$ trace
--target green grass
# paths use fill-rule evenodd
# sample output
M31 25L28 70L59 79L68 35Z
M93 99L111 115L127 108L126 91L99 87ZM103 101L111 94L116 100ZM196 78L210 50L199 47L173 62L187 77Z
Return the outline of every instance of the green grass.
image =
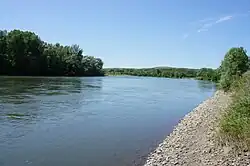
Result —
M229 106L226 112L226 113L221 120L220 125L220 129L222 137L225 142L232 143L241 149L243 148L249 150L250 150L250 74L249 72L244 74L241 78L236 81L234 81L231 87L231 91L233 92L232 98L232 102Z

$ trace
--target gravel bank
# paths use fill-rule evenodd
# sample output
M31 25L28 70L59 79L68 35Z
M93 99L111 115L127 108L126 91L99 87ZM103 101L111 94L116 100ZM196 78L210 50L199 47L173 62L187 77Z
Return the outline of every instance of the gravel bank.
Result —
M169 166L173 165L192 166L228 166L232 165L237 166L250 166L250 152L243 152L233 153L235 152L232 147L226 146L222 146L218 144L218 137L216 133L218 130L218 120L223 110L227 107L230 102L230 96L226 94L221 91L217 91L214 96L200 104L200 105L191 112L184 117L174 130L158 147L154 152L150 154L144 166Z

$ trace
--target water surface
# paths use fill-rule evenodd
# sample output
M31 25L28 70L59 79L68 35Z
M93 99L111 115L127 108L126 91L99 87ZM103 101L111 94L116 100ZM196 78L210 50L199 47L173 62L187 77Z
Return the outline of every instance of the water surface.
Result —
M0 77L0 166L53 166L57 165L64 166L129 166L140 163L142 158L156 145L166 137L181 118L204 100L211 96L215 89L213 83L188 79L175 79L125 76L127 77L107 77L73 78L57 77L53 78L35 77Z

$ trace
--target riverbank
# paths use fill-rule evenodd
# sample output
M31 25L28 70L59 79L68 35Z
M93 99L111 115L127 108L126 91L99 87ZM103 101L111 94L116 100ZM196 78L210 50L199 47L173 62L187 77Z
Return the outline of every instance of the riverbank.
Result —
M144 166L153 166L186 165L191 166L210 165L214 166L221 165L233 165L248 166L250 163L250 153L246 151L244 152L236 152L233 147L228 146L220 144L220 140L218 136L219 124L219 120L231 101L230 95L221 91L217 91L214 96L200 104L200 105L191 112L185 116L170 135L157 147L155 151L150 154Z
M107 68L103 69L106 76L107 75L126 75L135 76L154 77L173 78L192 78L200 80L204 80L217 82L219 78L218 71L214 69L208 68L195 69L193 68L185 68L165 67L155 67L153 68Z

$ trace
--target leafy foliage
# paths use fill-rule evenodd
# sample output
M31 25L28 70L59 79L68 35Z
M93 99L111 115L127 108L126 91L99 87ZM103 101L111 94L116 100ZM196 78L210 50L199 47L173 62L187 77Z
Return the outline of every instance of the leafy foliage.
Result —
M238 47L240 48L231 48L226 54L223 61L222 61L220 70L221 74L220 87L225 90L229 90L230 87L233 81L234 80L239 77L248 70L249 66L248 63L249 61L246 52L243 47Z
M228 107L227 113L222 119L220 123L221 133L224 135L222 135L227 142L236 142L236 145L240 148L246 148L250 150L250 129L249 131L250 125L250 73L248 72L245 74L239 79L233 82L232 87L233 93L233 97L232 95L233 100L232 104Z
M197 79L205 80L209 80L217 82L220 78L220 77L219 73L217 69L216 70L209 68L201 68L201 70L200 68L196 74Z
M220 82L220 87L226 91L230 90L232 93L232 102L227 109L226 114L222 118L220 122L220 129L222 138L224 142L229 143L234 143L236 147L250 150L250 129L249 131L250 125L250 73L245 71L249 70L249 58L246 53L246 49L245 51L242 46L238 48L231 48L226 54L223 60L219 69L221 77Z
M109 75L124 75L143 76L161 77L174 78L197 78L202 80L206 80L217 81L218 79L218 75L216 70L207 68L199 69L178 68L177 68L164 67L160 68L153 68L139 69L121 68L117 68L105 69L105 73Z
M104 75L103 70L102 72L103 63L101 59L90 56L83 56L83 52L81 48L77 45L67 46L63 46L58 43L56 44L50 44L42 41L39 36L32 32L26 31L14 30L9 32L5 31L0 31L0 75L33 75L56 76L97 76Z

